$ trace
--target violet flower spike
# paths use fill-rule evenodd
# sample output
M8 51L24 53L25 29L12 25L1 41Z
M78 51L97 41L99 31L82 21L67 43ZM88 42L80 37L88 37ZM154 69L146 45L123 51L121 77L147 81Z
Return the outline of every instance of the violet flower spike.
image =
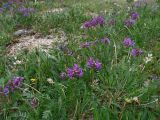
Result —
M9 93L9 86L8 85L4 87L4 94L6 97Z
M89 58L89 61L88 59L87 64L88 68L97 70L97 71L101 69L102 67L102 63L99 62L99 60L94 60L93 58Z
M133 47L135 44L134 40L133 42L131 38L125 38L123 42L124 46L129 47Z
M87 21L83 24L83 28L87 28L96 27L98 25L103 26L105 23L105 18L103 16L99 16L97 17L96 17L89 21Z
M100 70L102 67L102 63L99 62L99 60L96 60L95 63L96 70Z
M77 64L73 64L75 65L71 68L68 68L67 70L67 74L69 78L80 77L84 76L83 75L83 71L82 68L80 68Z
M135 57L136 57L142 54L143 52L141 49L135 48L133 50L132 48L131 55Z
M139 14L136 12L132 12L131 15L131 19L133 20L137 20L139 18Z
M126 19L128 20L125 20L124 24L126 25L124 26L131 27L135 24L135 20L130 19Z
M94 66L94 64L95 62L93 58L89 58L88 62L87 63L88 68L93 68Z
M82 68L81 68L76 64L74 64L73 68L74 72L77 77L82 77L83 76L83 72Z
M88 28L92 27L91 23L89 22L91 21L86 21L83 26L85 27L83 28Z
M23 77L14 77L13 80L13 86L17 88L22 86L22 83L24 79Z
M99 16L96 18L99 25L102 26L105 24L105 18L103 16Z

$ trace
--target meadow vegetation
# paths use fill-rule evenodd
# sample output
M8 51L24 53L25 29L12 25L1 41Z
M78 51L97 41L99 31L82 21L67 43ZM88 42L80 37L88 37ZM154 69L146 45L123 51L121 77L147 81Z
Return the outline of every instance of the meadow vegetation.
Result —
M127 2L124 0L115 1L109 0L53 0L35 1L7 0L0 3L0 119L5 120L93 120L156 120L160 119L160 32L160 0L149 3L139 0L135 2L131 0ZM61 42L58 37L47 51L40 47L33 49L23 49L18 53L11 55L8 52L11 46L17 44L23 35L15 35L15 32L23 29L32 30L34 35L38 33L42 38L48 35L61 36L60 31L64 31L66 40Z

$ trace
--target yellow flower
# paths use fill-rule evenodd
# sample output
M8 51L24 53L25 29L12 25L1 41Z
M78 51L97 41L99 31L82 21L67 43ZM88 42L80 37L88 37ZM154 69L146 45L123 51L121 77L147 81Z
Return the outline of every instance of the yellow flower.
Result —
M38 80L33 78L29 80L32 80L30 81L34 83Z

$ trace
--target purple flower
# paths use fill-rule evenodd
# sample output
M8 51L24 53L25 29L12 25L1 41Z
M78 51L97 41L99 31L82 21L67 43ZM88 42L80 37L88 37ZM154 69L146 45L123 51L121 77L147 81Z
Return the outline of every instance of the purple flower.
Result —
M98 23L97 18L93 18L90 22L91 26L95 27Z
M60 78L63 79L67 78L66 77L66 73L65 72L61 72L60 74Z
M18 11L22 14L24 15L22 16L28 16L32 13L35 12L34 8L30 8L20 7Z
M127 47L133 47L135 44L134 40L133 42L131 38L125 38L123 42L123 44Z
M13 80L13 85L16 89L17 88L22 86L22 83L24 79L23 77L14 77Z
M135 24L135 20L130 19L126 19L128 20L125 20L124 24L126 25L124 26L130 27L134 25Z
M98 25L103 26L105 24L105 20L103 16L99 16L97 17L96 17L89 21L86 21L83 25L84 28L88 28L97 26Z
M82 48L87 48L91 46L91 42L83 42L85 43L81 43L80 46Z
M26 8L25 7L21 7L17 10L22 13L25 12Z
M68 68L67 70L67 74L69 78L73 78L75 74L74 75L74 70L72 68Z
M103 16L99 16L96 18L99 25L102 26L105 24L105 20Z
M83 28L88 28L92 27L91 23L89 22L91 21L86 21L83 26L85 27Z
M87 63L88 68L93 68L95 64L95 62L93 58L89 58L88 62Z
M0 8L0 14L2 14L4 9L2 8Z
M139 16L140 15L136 12L132 12L131 15L131 19L133 20L137 20Z
M78 68L80 67L76 64L74 64L73 69L76 76L81 77L83 76L83 72L82 68Z
M133 50L132 48L131 55L135 57L141 55L143 52L141 49L135 48Z
M102 68L102 64L98 61L100 60L96 60L95 62L95 66L96 70L100 70Z
M102 63L99 62L99 60L94 60L93 58L89 58L89 60L87 62L88 69L89 67L91 69L92 68L96 70L100 70L102 67Z
M111 43L110 42L109 38L103 38L102 40L101 38L101 42L107 44Z
M67 70L67 74L69 78L78 77L82 77L83 76L83 72L82 68L80 68L77 64L73 64L75 65L71 68L68 68Z
M4 94L6 97L9 93L9 86L8 85L4 87Z
M16 88L18 88L22 86L22 83L24 79L23 77L14 77L13 79L8 81L4 89L4 94L7 95L10 93L8 92L14 92Z
M33 98L30 103L33 108L36 108L39 104L39 103L38 99L34 98Z

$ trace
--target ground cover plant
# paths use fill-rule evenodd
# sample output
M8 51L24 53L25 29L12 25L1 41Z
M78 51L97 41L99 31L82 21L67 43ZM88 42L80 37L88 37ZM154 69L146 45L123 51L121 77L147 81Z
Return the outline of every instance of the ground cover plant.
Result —
M0 1L0 93L0 120L55 120L105 120L156 120L160 119L160 30L160 1L128 0L113 1L109 0L57 0L36 1L10 0Z

